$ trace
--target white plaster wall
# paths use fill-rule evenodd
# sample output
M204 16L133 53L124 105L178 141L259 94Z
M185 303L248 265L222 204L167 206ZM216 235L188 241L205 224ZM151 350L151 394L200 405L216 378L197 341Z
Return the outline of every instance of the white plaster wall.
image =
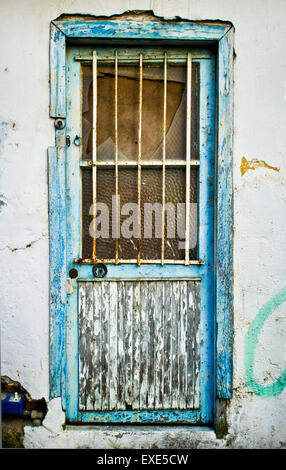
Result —
M1 265L0 301L1 306L2 373L20 381L34 398L48 397L48 220L46 148L54 144L54 129L48 113L49 93L49 22L63 13L84 13L98 15L109 15L134 9L153 10L156 15L171 18L177 16L194 20L217 19L231 21L235 27L235 36L234 179L235 232L234 237L234 394L229 410L230 435L222 445L253 447L286 447L286 389L277 397L261 398L248 391L245 385L243 347L246 331L261 307L286 285L286 233L285 226L286 204L286 98L286 56L285 52L286 0L147 0L124 1L66 0L15 0L8 2L0 0L0 83L1 233L0 237ZM266 384L274 381L286 367L286 304L283 304L265 324L256 355L256 375L260 383ZM240 165L242 156L266 161L269 165L281 168L279 173L262 167L240 175ZM43 436L43 430L26 429L26 446L49 447L49 431ZM68 442L66 432L58 430L52 446L77 446L84 442L78 430ZM206 439L206 445L211 447L215 445L212 439Z

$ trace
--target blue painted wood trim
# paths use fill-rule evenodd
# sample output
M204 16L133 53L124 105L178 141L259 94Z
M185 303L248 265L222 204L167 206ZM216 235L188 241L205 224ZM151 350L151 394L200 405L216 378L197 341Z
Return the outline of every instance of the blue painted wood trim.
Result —
M186 424L205 424L212 424L207 414L202 414L200 411L194 410L135 410L133 411L124 411L102 412L78 412L77 418L77 422L86 423L103 423L130 424L134 423L141 424L167 424L171 423Z
M66 45L66 38L63 32L59 30L57 26L53 23L51 23L50 28L50 117L57 118L65 118L66 114L65 80L65 67Z
M181 40L219 40L231 26L226 23L219 24L194 22L156 21L130 21L100 20L92 21L54 21L53 24L57 26L67 37L74 38L105 38L136 39L155 39L168 40L172 39Z
M233 263L233 180L232 173L233 165L232 161L233 143L233 28L219 41L218 50L218 140L217 165L217 196L216 263L216 291L217 295L216 318L217 323L216 340L216 390L218 398L231 398L232 394L232 348L233 322L232 291Z
M49 195L49 232L50 262L50 398L56 397L61 395L61 386L64 364L65 342L66 314L66 217L65 194L65 147L48 147L48 173Z

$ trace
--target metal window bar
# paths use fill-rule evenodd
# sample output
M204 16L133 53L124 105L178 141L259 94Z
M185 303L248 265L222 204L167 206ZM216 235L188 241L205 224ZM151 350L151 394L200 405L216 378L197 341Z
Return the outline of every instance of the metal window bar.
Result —
M192 86L191 82L192 74L192 58L191 53L188 53L187 64L187 100L186 133L186 199L185 232L185 264L188 265L189 263L189 256L190 234L190 225L189 221L190 215L190 174L191 166L190 168L191 152L191 90Z
M139 112L138 135L138 209L137 207L138 215L138 229L141 235L141 169L142 147L142 104L143 72L143 65L142 54L139 54ZM138 242L137 263L140 267L141 261L141 237L138 237Z
M153 63L157 64L158 63L164 63L165 55L152 56L145 55L141 57L143 62ZM138 59L139 59L138 55L131 56L127 55L121 55L123 56L118 56L118 60L121 64L138 63ZM180 55L172 56L168 56L168 61L172 61L172 63L177 64L185 64L187 60L187 54L179 56ZM93 61L93 56L81 56L79 55L74 57L74 60L85 63L89 63ZM98 56L98 60L101 62L114 64L114 56Z
M92 170L92 185L93 199L92 197L93 203L93 245L92 258L96 260L96 195L97 197L96 190L96 183L97 169L96 165L97 155L97 138L96 134L97 118L97 54L95 50L93 53L93 115L92 140L92 159L93 163Z
M93 264L95 261L105 263L114 264L116 260L114 259L103 259L97 258L96 260L92 258L74 258L74 262L80 264L84 265L87 264ZM141 264L159 264L161 263L161 259L141 259ZM134 258L135 259L121 259L121 257L118 261L118 264L137 264L138 260ZM166 264L170 264L181 265L185 264L185 260L181 260L165 259L164 262ZM204 261L202 260L190 260L188 265L204 265Z
M116 260L117 265L119 261L118 257L119 245L119 218L118 195L118 176L119 178L118 171L118 150L119 152L118 143L118 60L117 51L116 49L115 62L115 119L115 202L116 208L115 206L116 211L115 218L115 238Z
M107 166L108 167L115 167L115 161L98 161L94 164L93 161L80 161L80 167L85 168L93 166L103 167ZM186 160L165 160L164 165L167 167L186 167ZM147 161L141 160L141 166L154 167L158 167L163 166L163 162L159 160L149 160ZM123 167L127 166L130 167L137 167L139 162L130 160L127 161L121 160L117 162L118 167L122 166ZM200 166L200 161L198 160L190 160L190 166Z
M165 51L164 58L164 87L163 120L163 139L162 170L162 231L161 254L161 262L162 266L164 265L165 247L165 194L166 164L165 166L166 160L166 124L167 102L167 55Z
M114 57L98 57L96 51L93 52L92 60L93 76L93 92L92 161L80 161L81 169L92 167L93 217L93 234L96 235L96 221L97 179L96 167L115 167L116 218L115 222L116 250L115 259L96 259L96 236L93 237L93 243L92 258L76 258L74 262L85 264L91 264L95 262L100 262L122 264L171 264L200 265L205 263L200 260L190 260L189 250L190 230L189 220L190 216L190 175L191 167L200 166L200 160L191 160L191 108L192 78L192 56L190 52L184 57L172 58L172 62L187 62L187 94L186 127L186 160L166 160L166 127L167 105L167 71L168 59L166 51L162 57L143 57L142 53L137 56L119 56L116 49ZM138 240L138 252L137 259L119 259L118 247L119 241L119 216L118 197L119 193L118 182L118 170L120 166L137 167L138 173L137 177L138 193L138 228L141 233L141 166L162 166L162 234L161 259L151 260L141 258L140 236ZM164 70L164 92L163 115L163 152L162 161L142 161L142 119L143 61L154 63L163 62ZM138 62L139 59L139 99L138 150L137 161L119 161L118 134L118 62ZM186 185L185 260L173 260L165 259L165 189L166 166L186 167ZM114 131L115 135L115 161L97 161L97 138L96 134L97 118L97 61L114 63L115 79L114 107L115 113ZM91 57L76 56L74 60L91 61Z

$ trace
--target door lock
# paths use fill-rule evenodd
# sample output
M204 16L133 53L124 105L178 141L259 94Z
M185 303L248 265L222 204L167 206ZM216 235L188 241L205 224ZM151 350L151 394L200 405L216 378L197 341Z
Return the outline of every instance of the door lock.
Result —
M101 263L98 263L94 265L92 269L93 271L94 277L101 278L105 277L107 273L107 268L105 264Z

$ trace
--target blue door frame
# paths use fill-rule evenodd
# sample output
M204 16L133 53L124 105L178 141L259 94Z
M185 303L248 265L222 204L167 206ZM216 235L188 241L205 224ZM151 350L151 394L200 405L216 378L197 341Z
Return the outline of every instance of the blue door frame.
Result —
M191 277L202 278L202 289L213 288L203 281L208 269L214 269L214 303L202 309L201 329L212 328L213 334L201 347L201 360L207 363L201 378L206 385L201 393L201 411L182 411L178 420L173 410L173 416L162 416L162 423L167 420L191 423L208 423L214 420L214 398L230 398L232 386L232 94L233 28L228 24L209 24L186 22L132 22L115 20L117 21L77 21L51 22L51 74L50 78L51 90L50 117L55 118L56 136L54 147L50 147L48 152L49 176L50 256L50 397L61 396L68 420L86 422L103 421L102 412L78 412L77 393L78 382L77 363L77 314L76 295L66 294L67 269L71 267L71 260L78 257L78 242L80 220L70 206L70 195L78 192L79 166L75 165L71 172L68 165L66 136L74 124L69 121L69 104L72 96L73 105L76 109L80 97L76 82L79 72L74 74L69 87L67 70L70 66L71 56L66 49L68 38L77 39L88 38L92 40L106 38L163 40L167 41L176 37L176 45L181 41L193 48L199 42L207 41L217 44L217 69L214 68L214 59L201 62L201 81L206 77L212 78L201 87L201 93L210 92L208 110L200 114L210 132L201 135L201 155L216 154L216 161L203 157L200 172L200 182L203 174L212 174L216 162L216 192L211 188L200 193L202 207L216 194L216 208L215 229L211 232L215 239L215 259L207 252L199 254L210 261L204 266L191 266ZM126 277L140 276L144 278L168 276L166 268L159 266L118 266L110 266L108 275ZM159 422L155 411L126 411L104 417L104 421L137 422ZM172 266L172 276L185 277L184 266ZM80 266L80 278L90 277L91 266ZM215 82L217 87L217 136L214 132L215 108ZM200 220L200 237L207 226ZM73 68L81 65L73 61ZM210 373L209 380L204 374Z

